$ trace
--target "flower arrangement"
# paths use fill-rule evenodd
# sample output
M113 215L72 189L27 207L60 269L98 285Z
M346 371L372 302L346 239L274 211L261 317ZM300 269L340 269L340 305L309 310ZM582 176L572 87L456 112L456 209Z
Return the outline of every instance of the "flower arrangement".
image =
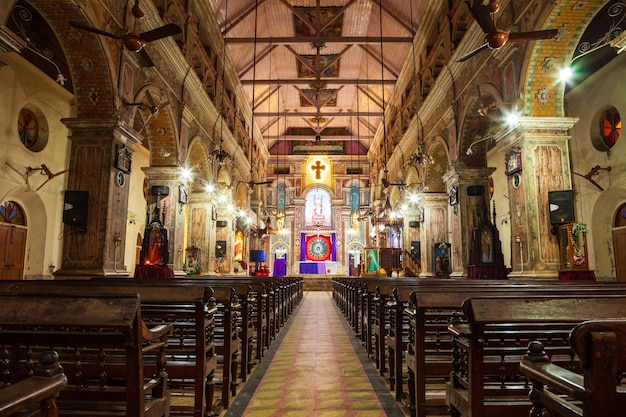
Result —
M572 229L571 233L574 238L577 238L580 234L588 232L588 228L586 224L582 223L575 223L572 225Z

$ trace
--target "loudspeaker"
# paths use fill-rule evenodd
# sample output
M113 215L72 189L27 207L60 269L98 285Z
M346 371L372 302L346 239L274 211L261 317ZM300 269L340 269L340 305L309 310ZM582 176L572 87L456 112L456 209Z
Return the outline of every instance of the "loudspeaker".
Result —
M218 257L222 257L226 255L226 241L224 240L219 240L216 242L215 251L215 256Z
M474 196L483 195L484 193L484 186L480 185L473 185L467 187L467 195L470 196Z
M70 191L66 190L65 192L63 218L63 223L75 226L86 226L88 215L88 207L89 193L86 191Z
M575 221L574 211L573 194L573 190L564 190L560 191L552 191L548 192L548 197L550 217L550 223L554 225L557 224L563 224L570 223Z
M413 257L417 257L420 256L421 249L421 245L420 241L411 241L411 243L410 252Z
M169 187L164 185L156 186L156 185L151 187L151 191L153 195L169 196Z

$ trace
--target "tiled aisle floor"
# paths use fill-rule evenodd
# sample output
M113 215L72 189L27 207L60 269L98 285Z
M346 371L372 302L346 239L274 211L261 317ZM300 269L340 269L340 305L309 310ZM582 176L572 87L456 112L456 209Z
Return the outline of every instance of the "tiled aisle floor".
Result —
M289 322L286 328L282 329L270 352L264 357L227 412L224 417L244 416L249 417L400 417L404 415L370 361L335 305L330 292L305 292L304 299Z

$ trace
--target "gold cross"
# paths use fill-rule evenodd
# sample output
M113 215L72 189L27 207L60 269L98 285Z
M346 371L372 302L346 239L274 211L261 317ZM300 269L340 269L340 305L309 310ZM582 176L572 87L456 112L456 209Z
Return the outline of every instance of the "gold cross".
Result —
M321 176L320 171L325 169L325 166L321 164L319 160L317 160L315 165L313 165L312 164L311 169L316 171L315 176L316 179L321 179Z

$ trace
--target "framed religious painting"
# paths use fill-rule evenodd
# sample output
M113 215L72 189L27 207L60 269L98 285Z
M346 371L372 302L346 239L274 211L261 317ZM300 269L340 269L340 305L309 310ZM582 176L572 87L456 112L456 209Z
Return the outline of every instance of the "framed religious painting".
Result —
M379 248L365 248L364 271L364 276L378 276L379 272Z
M119 144L116 148L115 167L121 171L125 173L130 173L131 171L132 158L130 153L125 146L119 146Z
M456 186L452 186L449 192L449 204L452 206L458 204L458 189Z
M521 151L517 150L511 150L506 156L505 161L506 159L505 175L509 176L521 171L522 169Z

